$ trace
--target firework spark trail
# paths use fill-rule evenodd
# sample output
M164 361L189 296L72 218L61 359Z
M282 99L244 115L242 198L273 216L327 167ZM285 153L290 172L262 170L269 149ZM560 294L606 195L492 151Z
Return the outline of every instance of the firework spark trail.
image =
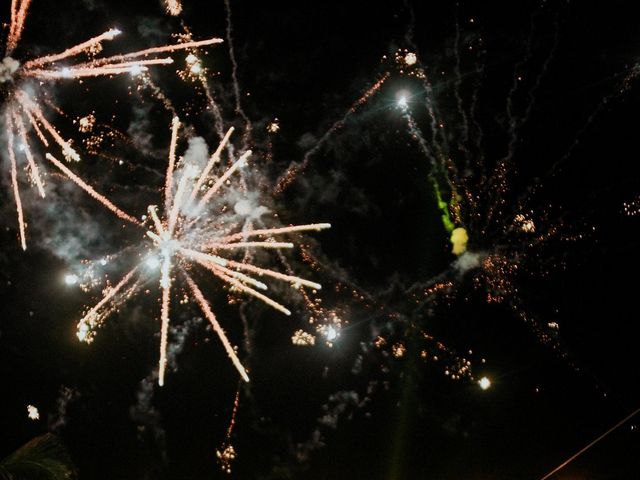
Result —
M173 117L177 116L177 111L170 100L159 87L155 84L151 78L147 74L142 80L140 86L149 90L152 97L161 103L166 110L171 113Z
M375 94L390 76L387 71L384 76L372 85L359 99L354 102L341 119L335 122L325 133L310 150L305 153L300 163L293 162L288 168L286 172L278 179L274 192L276 195L280 195L294 180L296 176L305 170L312 156L316 154L335 132L342 127L350 116L352 115Z
M245 166L248 158L252 154L251 150L248 150L221 176L216 181L208 190L198 203L196 209L196 214L200 212L213 196L225 183L234 172Z
M524 58L516 65L512 86L507 97L507 117L509 121L509 139L506 155L498 161L493 175L488 178L487 190L490 198L489 207L486 216L484 228L488 226L496 213L500 214L500 208L505 201L504 194L508 174L516 151L519 138L519 132L529 119L536 100L536 94L559 45L559 31L558 18L556 15L554 41L532 85L527 92L527 102L523 113L518 117L514 115L513 104L514 97L518 90L521 78L518 74L518 70L531 61L535 17L531 18L530 34L527 43L527 51Z
M151 224L145 235L151 239L154 252L150 258L161 258L160 286L161 290L161 334L158 384L163 385L166 367L171 295L174 274L184 276L192 296L220 338L227 353L243 379L248 380L247 375L224 332L218 323L207 301L189 273L194 265L200 266L236 290L256 298L275 309L289 315L290 311L282 305L252 287L265 291L268 285L243 272L271 278L289 283L294 287L304 286L319 289L319 284L291 275L286 275L270 269L258 267L249 263L219 256L224 252L245 251L249 249L277 249L294 247L291 242L277 242L273 240L274 236L297 232L330 228L329 223L262 229L253 234L241 231L239 236L229 231L243 227L236 217L224 217L224 209L219 213L204 211L214 194L227 184L232 174L246 164L250 151L246 152L223 173L203 194L200 190L226 143L222 143L202 168L186 163L177 171L174 159L168 162L167 174L172 180L164 185L164 195L170 195L170 201L166 202L162 218L158 215L155 205L148 208ZM100 327L103 318L97 314L118 292L133 280L134 274L139 273L136 266L78 323L78 335L81 340L91 340L94 329ZM172 126L171 157L175 155L175 145L177 141L178 122L175 118ZM246 241L251 236L267 236L264 241ZM202 195L198 202L197 193Z
M220 162L220 157L223 150L227 145L231 136L234 131L234 127L230 127L226 134L221 139L219 146L211 157L197 180L189 198L190 203L194 201L197 194L200 191L202 186L209 175L213 167Z
M421 75L421 81L425 95L425 104L430 120L432 139L439 159L444 157L441 144L446 145L447 140L442 129L437 128L440 124L436 110L434 100L434 95L432 87L427 75ZM405 3L410 15L410 19L405 36L405 40L413 51L417 51L418 48L414 41L415 17L415 13L412 5ZM457 50L455 50L457 55Z
M37 165L28 142L27 132L22 117L16 113L14 109L11 109L13 124L17 127L17 132L22 142L21 146L27 159L30 170L31 177L36 184L39 194L43 199L45 196L44 185ZM13 150L12 145L9 149Z
M101 309L109 303L124 287L130 283L140 266L135 266L121 279L115 287L107 289L102 299L84 315L77 328L77 335L80 340L88 343L92 341L94 336L92 332L95 328L99 327L101 322L101 317L100 313Z
M242 140L242 149L247 150L252 131L252 124L242 108L241 101L241 91L237 74L238 68L233 45L232 33L231 8L229 0L224 0L226 15L226 38L228 45L229 56L232 66L232 82L234 90L235 102L235 112L240 115L245 122Z
M640 413L640 408L634 411L609 429L562 463L557 467L547 474L540 478L540 480L547 480L564 468L599 442Z
M130 62L127 60L159 54L168 53L221 43L224 41L218 37L197 41L191 41L175 44L153 47L138 51L95 59L75 65L73 67L82 68L98 68L102 67L113 68L119 67L123 65L130 64L130 72L137 73L135 66L140 63ZM54 60L51 60L47 57L38 58L25 63L24 68L28 70L48 64L70 56L75 56L86 51L86 48L76 52L77 47L73 47L58 55L60 58L53 56ZM118 30L111 30L102 35L105 35L114 32L111 37L105 39L110 40L121 32Z
M469 138L469 124L467 114L463 107L463 100L460 92L462 83L461 66L461 60L459 44L460 42L460 28L456 9L454 45L453 49L455 57L455 64L454 68L455 82L454 90L457 107L461 120L461 134L460 149L464 152L467 162L469 162L469 152L467 145Z
M30 0L13 0L11 4L11 19L0 72L0 85L6 98L4 106L9 113L5 118L5 128L11 131L10 147L13 151L10 156L15 162L16 154L13 138L19 137L21 141L20 149L26 157L30 176L37 188L40 196L44 196L44 186L29 142L28 133L23 116L27 119L29 125L45 148L49 148L48 134L61 149L66 159L80 161L80 157L68 141L63 139L56 128L48 121L39 102L38 93L47 83L63 79L81 79L87 77L110 76L128 73L138 75L154 65L166 65L173 62L171 57L158 57L163 54L221 43L223 39L215 38L154 47L143 50L101 58L95 58L102 48L103 42L110 41L122 33L114 28L60 52L24 61L15 60L10 56L18 45L24 27ZM66 168L61 168L58 162L57 167L92 196L124 219L138 223L133 218L125 214ZM18 221L21 232L21 242L24 246L24 218L20 199L16 196L18 206ZM85 54L91 56L90 60L60 67L60 63ZM15 195L19 194L17 177L11 184ZM35 93L26 93L35 87ZM46 157L55 164L55 159ZM36 85L32 80L39 80ZM54 110L59 111L54 105Z
M18 44L23 31L29 5L32 0L12 0L11 7L11 14L10 29L8 34L5 52L5 56L8 57L13 53Z
M70 143L64 140L56 129L45 117L40 107L30 99L27 93L22 90L17 90L14 95L19 106L23 111L28 113L28 117L32 123L36 125L40 124L51 136L61 149L65 157L78 162L80 161L80 157L70 144ZM43 131L39 130L40 134L44 137ZM28 139L22 139L24 140L28 141Z
M162 463L166 464L167 460L166 443L166 433L162 424L162 417L157 408L153 406L153 399L156 392L156 387L159 373L157 367L154 367L147 376L140 381L135 395L136 401L129 409L129 415L131 419L137 426L137 432L139 440L144 440L143 436L148 430L152 434L151 439L160 453ZM172 326L169 333L170 342L168 346L167 363L167 370L174 371L178 369L177 358L184 349L188 339L202 323L202 318L194 317L178 325Z
M400 104L403 116L407 122L410 135L417 141L420 150L430 163L431 171L428 176L432 184L436 198L438 208L441 213L441 218L444 228L450 233L454 230L455 225L451 218L450 205L454 198L453 193L455 189L444 166L440 163L429 147L423 134L411 113L409 106L405 101ZM442 193L443 187L446 187L451 194L449 201L444 200ZM441 182L447 184L441 186Z
M478 166L474 165L480 172L480 191L476 191L466 176L472 166L469 161L470 156L466 144L469 139L469 118L477 131L475 146L477 151L474 155L483 160L485 155L482 146L482 129L474 113L477 107L479 83L471 91L471 115L466 112L460 92L462 77L460 70L460 30L457 20L454 52L455 60L453 70L455 77L453 95L456 102L460 121L456 124L459 135L455 146L464 153L466 160L461 163L464 167L465 176L460 175L453 157L456 153L451 150L443 122L438 115L435 96L426 75L419 76L422 80L426 107L430 121L432 145L430 149L425 148L427 143L410 113L405 102L401 107L407 119L411 135L417 139L422 152L428 160L440 170L440 174L434 183L439 206L443 207L467 228L477 226L478 233L483 233L488 230L496 214L501 213L506 200L507 177L518 142L521 127L528 121L535 103L537 92L553 58L559 42L559 32L558 19L556 15L554 40L533 79L526 90L526 101L520 113L515 112L514 101L517 94L524 88L519 73L523 66L531 62L533 57L533 38L536 18L532 18L524 57L516 64L512 83L506 98L506 114L507 120L506 131L508 139L505 156L498 160L491 173L486 172L486 162L480 161ZM470 211L475 208L479 194L486 195L486 210L483 215L471 214L462 222L458 198L465 199L468 204L465 208ZM445 182L451 192L445 191L445 195L451 194L451 201L443 205L441 191ZM477 67L476 72L479 76L483 70Z
M555 175L564 165L568 161L572 158L574 150L581 145L582 138L597 118L613 100L626 93L640 74L640 65L636 64L623 77L618 89L612 93L603 97L596 105L591 112L580 129L577 132L575 137L563 155L556 161L550 167L540 178L537 185L531 188L517 200L521 205L530 200L532 194L537 187L541 186L543 180L547 179Z
M185 276L190 289L205 316L220 339L224 347L227 354L245 382L249 382L249 378L245 369L239 359L234 349L230 343L224 331L218 322L209 304L205 299L203 294L197 285L189 275L185 273Z
M49 70L33 69L25 72L24 76L47 80L66 79L70 78L77 79L88 77L93 77L115 75L127 73L139 73L147 71L147 65L165 65L172 64L173 60L169 58L162 59L142 60L131 62L125 62L118 64L106 65L102 67L66 67L61 70Z
M26 243L25 224L17 177L17 166L13 144L14 143L13 130L9 128L8 135L8 150L11 167L11 180L17 211L21 245L23 250L26 250ZM11 122L10 114L6 113L7 122Z
M201 83L203 86L208 103L213 113L214 121L214 127L220 139L224 138L224 131L222 115L221 110L216 101L207 83L205 78L203 76ZM232 150L229 155L233 156Z
M468 160L465 165L465 171L467 171L471 168L472 162L472 157L475 157L475 162L480 164L484 170L486 164L485 159L485 152L483 147L484 135L484 131L478 119L479 94L481 83L480 79L483 78L485 66L478 58L475 64L475 69L474 71L476 79L471 95L470 106L470 117L475 129L474 135L475 139L474 145L475 149L474 155L470 155ZM484 171L482 176L486 176L486 171Z
M176 148L178 136L178 131L180 124L178 117L174 116L172 120L172 129L169 154L169 162L166 175L165 182L164 197L165 195L165 210L169 210L172 200L173 174L175 166L176 154Z
M268 236L276 234L281 234L305 231L318 231L330 228L331 225L327 223L321 223L317 224L301 225L275 228L271 229L267 228L250 230L246 232L242 232L222 237L216 238L216 242L230 242L244 238L249 238L255 236Z
M44 156L67 177L86 192L93 198L109 210L113 212L119 218L136 225L141 224L138 220L125 212L116 206L103 195L102 195L97 192L61 162L48 152Z
M222 471L228 474L231 474L231 466L236 457L236 453L231 443L231 437L236 421L239 405L241 387L239 385L235 395L232 413L224 440L220 448L216 450L216 455Z
M101 42L113 40L114 38L122 33L119 29L111 29L101 34L75 46L69 48L60 53L48 55L30 60L24 63L23 67L27 72L33 69L81 54L94 48L101 44Z
M184 79L196 79L204 93L207 100L207 108L212 111L214 123L214 127L219 139L222 140L225 134L224 127L224 122L221 109L216 100L208 81L209 77L207 69L203 67L201 59L192 52L185 58L188 69L178 73ZM234 158L234 150L232 145L228 145L229 158ZM184 38L191 39L192 33L185 27L183 27L185 31Z

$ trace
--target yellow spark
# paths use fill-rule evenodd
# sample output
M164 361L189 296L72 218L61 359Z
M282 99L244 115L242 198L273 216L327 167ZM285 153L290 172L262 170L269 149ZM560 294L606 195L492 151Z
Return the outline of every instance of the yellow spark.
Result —
M459 227L453 230L450 237L450 241L453 245L452 249L452 253L458 256L462 254L466 251L469 238L468 234L465 228Z

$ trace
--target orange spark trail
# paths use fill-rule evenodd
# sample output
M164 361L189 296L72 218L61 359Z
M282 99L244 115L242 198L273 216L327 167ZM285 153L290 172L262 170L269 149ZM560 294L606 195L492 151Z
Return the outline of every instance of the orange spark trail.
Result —
M226 352L234 365L242 377L247 382L249 382L249 378L245 369L237 356L224 331L218 322L214 314L204 296L197 285L189 275L185 273L186 280L195 298L206 318L211 323L212 327L219 337L224 347Z
M25 71L24 76L50 80L59 79L78 79L86 77L93 77L115 75L126 73L140 73L148 70L146 66L151 65L166 65L174 63L171 58L163 58L159 59L143 60L135 62L126 62L109 64L99 67L77 67L79 66L68 67L58 70L53 70L33 69Z
M161 319L161 342L160 349L159 372L159 378L158 382L160 386L164 385L165 372L167 361L166 356L167 352L169 319L170 297L170 284L162 287L162 296Z
M92 329L99 327L100 320L98 314L101 308L109 302L123 287L129 283L137 271L140 266L136 266L126 274L116 286L109 289L102 299L91 309L85 314L78 324L77 331L77 335L80 340L90 343L93 338L93 333Z
M391 75L388 71L384 76L373 85L357 100L350 107L342 118L334 123L318 141L315 146L306 152L300 163L292 163L285 173L278 179L275 189L275 194L279 195L291 184L298 174L305 170L312 156L319 151L323 144L339 129L343 127L346 120L371 98L380 88Z
M17 176L17 167L14 149L13 148L14 141L13 128L8 128L8 150L11 167L11 179L17 210L21 244L23 250L26 250L26 240L25 227L22 204L19 191ZM12 121L8 112L6 114L6 121L10 126Z
M173 174L175 166L176 149L178 130L181 125L177 116L172 119L172 131L169 155L169 161L165 181L165 210L169 209L172 202Z
M67 176L71 180L88 193L89 195L115 214L119 218L127 221L136 225L140 225L140 222L135 218L129 215L117 207L105 197L97 192L52 155L50 153L46 153L45 157Z
M208 202L212 197L219 189L237 169L243 167L246 163L247 158L252 154L251 150L247 150L218 180L214 183L202 198L199 203L196 209L196 212L199 212Z
M77 45L69 48L60 53L37 58L24 63L24 69L29 70L62 60L82 53L89 50L98 45L103 41L109 41L113 39L122 32L117 29L111 29L101 34Z
M27 15L27 11L30 4L31 0L12 0L11 9L11 20L9 34L8 34L6 47L4 56L9 58L17 46L21 37L24 27L24 23Z
M95 60L81 65L88 66L97 67L129 59L142 57L154 54L166 53L215 44L222 43L224 40L217 38L213 38L204 40L186 42L177 44L154 47L139 51L133 52L126 54L120 54Z
M21 140L23 149L29 165L31 176L37 187L40 195L43 199L45 196L44 186L40 175L38 167L33 156L28 142L26 128L21 116L12 109L12 115L14 124L17 128L19 136Z
M258 229L245 232L241 232L216 239L217 242L230 242L234 240L251 237L251 236L270 235L280 234L304 231L318 231L331 228L331 223L319 223L317 224L313 224L293 226L270 229Z
M52 137L61 148L65 157L69 157L75 161L80 161L80 157L67 141L63 139L53 125L47 120L39 107L31 101L26 93L21 90L16 92L16 97L22 106L24 110L35 116L36 123L39 122Z
M228 260L228 265L237 269L248 271L255 273L261 276L269 276L280 280L287 281L292 284L292 286L304 285L318 290L322 288L320 284L306 280L302 278L284 274L275 271L254 266L255 265Z
M192 202L195 198L214 165L219 163L221 154L228 142L230 137L234 131L234 127L230 127L226 134L221 141L218 147L214 153L210 158L209 161L198 179L191 193L189 201Z

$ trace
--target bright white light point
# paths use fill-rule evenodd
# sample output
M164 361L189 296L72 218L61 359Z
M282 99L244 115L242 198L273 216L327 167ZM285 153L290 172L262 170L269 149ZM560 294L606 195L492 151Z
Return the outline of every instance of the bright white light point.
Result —
M66 284L70 286L77 284L78 280L79 280L77 275L73 274L66 274L64 278L65 285Z
M191 53L185 59L188 64L191 65L197 62L198 60L198 59L195 55Z
M405 95L402 95L398 97L397 104L400 108L404 108L403 109L407 107L407 99Z
M108 261L105 259L101 259L100 262L101 265L103 266L107 265Z
M198 63L195 64L190 67L190 71L194 74L198 74L202 72L202 66Z
M28 418L30 419L36 421L34 420L39 420L39 418L40 418L38 409L34 406L33 405L29 405L27 406Z
M83 324L78 327L78 330L76 334L79 340L84 342L91 343L91 338L89 335L89 326L85 324Z
M142 66L138 65L135 65L131 67L130 71L131 75L136 76L141 74L144 70Z
M152 270L157 270L160 266L160 261L157 257L153 256L149 256L145 262L148 268Z
M70 69L65 67L61 71L62 76L68 78L72 77L71 76L71 71Z
M482 377L478 382L479 385L482 390L487 390L491 385L491 381L486 377Z
M325 335L328 341L332 341L336 339L338 335L338 334L337 330L333 327L328 327L326 330Z
M416 63L417 59L416 53L410 52L406 54L404 58L404 61L406 65L413 65Z

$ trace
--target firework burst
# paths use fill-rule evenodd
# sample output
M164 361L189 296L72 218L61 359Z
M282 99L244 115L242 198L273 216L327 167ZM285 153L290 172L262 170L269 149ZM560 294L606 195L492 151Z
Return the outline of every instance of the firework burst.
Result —
M1 123L5 132L6 150L9 159L12 189L16 204L21 246L26 250L26 227L19 185L19 160L25 158L29 181L36 186L40 196L45 197L44 179L31 145L30 138L32 131L44 148L48 149L52 143L58 146L67 161L80 161L80 155L73 147L71 141L64 139L54 125L46 117L45 106L56 108L43 94L48 86L60 80L78 80L89 77L110 76L124 74L139 75L154 65L166 65L173 62L172 58L161 55L180 50L186 50L222 42L217 38L155 47L135 52L98 58L103 42L112 40L122 33L117 29L112 29L61 52L30 59L14 59L14 52L19 45L31 0L11 0L11 17L5 45L0 47L2 60L0 64L0 101L2 105ZM48 153L46 157L54 167L123 220L137 224L137 220L126 214ZM86 56L90 59L70 64L81 56Z
M164 200L160 214L156 205L149 205L145 236L147 254L116 285L106 290L102 299L84 315L78 324L78 338L91 343L97 329L114 309L114 305L138 292L143 281L143 268L160 269L161 311L161 331L159 373L159 384L163 385L165 373L171 297L175 283L181 279L187 296L197 303L203 314L216 332L233 364L245 381L250 380L203 292L191 275L196 267L205 270L237 292L256 298L273 308L287 315L291 313L287 308L263 293L269 288L261 279L267 278L283 281L298 289L302 287L320 289L321 285L296 276L257 266L247 260L249 251L293 248L293 242L275 241L276 237L296 232L323 230L331 226L326 223L270 228L252 229L250 225L238 219L243 206L238 202L230 208L229 201L220 191L227 188L234 173L245 167L251 154L250 150L246 151L217 178L211 175L234 129L229 130L203 168L183 158L181 163L176 160L179 120L174 117L168 165L164 189Z
M546 277L551 269L564 266L554 249L560 243L581 239L583 234L570 233L562 216L554 221L552 206L535 204L535 193L539 185L528 186L520 193L515 186L527 181L517 175L524 127L531 122L537 93L557 47L557 35L550 40L537 63L532 60L531 45L517 64L511 82L506 89L504 119L497 123L501 129L499 137L493 130L486 134L481 116L484 105L480 96L484 67L484 49L481 38L469 37L468 44L462 45L460 27L456 26L452 63L439 68L451 72L451 77L434 86L427 69L414 51L405 49L397 52L394 59L399 74L419 84L419 94L406 90L399 93L396 104L420 153L428 162L430 169L428 177L444 229L449 237L450 251L454 258L448 270L426 282L419 282L410 292L421 307L429 309L439 299L452 297L465 278L470 279L475 290L482 292L487 303L501 303L509 306L517 316L530 324L541 341L557 350L557 323L551 322L546 325L539 324L529 313L524 303L520 281L524 277ZM462 52L479 52L474 59L475 71L463 75L461 71ZM527 78L522 75L525 68L529 69Z

